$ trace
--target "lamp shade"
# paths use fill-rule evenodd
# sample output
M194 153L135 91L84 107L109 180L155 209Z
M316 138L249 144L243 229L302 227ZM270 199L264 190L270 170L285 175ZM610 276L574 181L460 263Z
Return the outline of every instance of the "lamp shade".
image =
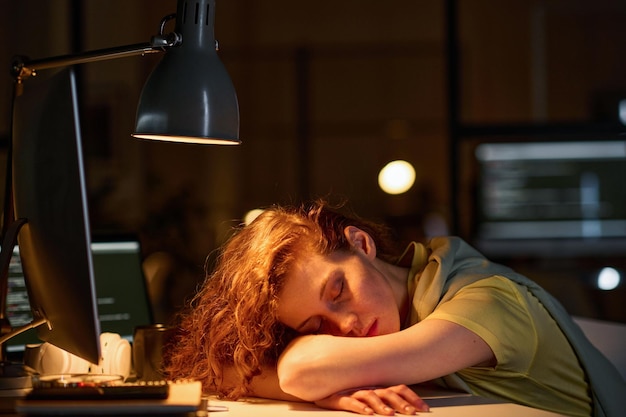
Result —
M179 0L176 17L176 32L182 37L182 43L178 46L170 48L151 74L143 88L138 106L134 136L139 138L181 142L219 144L239 144L239 113L237 96L230 78L217 53L214 32L215 0L188 1Z

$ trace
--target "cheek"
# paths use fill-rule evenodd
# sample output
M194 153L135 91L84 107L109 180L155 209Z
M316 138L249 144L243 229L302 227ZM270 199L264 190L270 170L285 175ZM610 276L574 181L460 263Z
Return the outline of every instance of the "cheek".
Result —
M302 297L287 297L283 299L279 296L277 308L278 321L289 328L295 329L309 317L313 308L308 300Z
M279 310L278 313L278 322L287 327L293 329L295 329L297 325L296 318L288 311L283 310Z
M401 326L400 319L400 313L396 304L395 299L388 289L382 289L373 295L376 301L374 305L370 305L370 312L372 313L377 312L379 323L379 332L386 334L393 333L399 331Z
M297 319L296 315L297 311L293 305L295 301L279 296L277 304L277 310L278 321L284 325L288 327L293 327L295 322Z

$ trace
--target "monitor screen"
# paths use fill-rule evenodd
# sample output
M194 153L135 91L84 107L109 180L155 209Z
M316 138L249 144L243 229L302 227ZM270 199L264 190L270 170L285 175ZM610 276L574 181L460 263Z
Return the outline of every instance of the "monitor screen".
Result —
M131 343L135 327L153 323L151 308L144 275L142 269L142 262L139 242L135 240L125 240L123 241L97 241L92 243L92 248L98 310L98 317L102 331L117 333Z
M483 143L476 147L475 156L478 166L477 212L475 238L479 247L488 253L527 250L542 251L550 247L566 255L580 251L623 251L626 247L626 141L605 141L527 142L513 143Z
M141 255L139 241L123 239L92 242L92 250L96 287L96 294L101 332L113 332L132 343L135 327L152 323L152 313L145 284L145 280L141 267ZM15 248L10 267L7 300L7 317L14 328L24 325L32 321L32 317L19 254L19 249ZM33 329L16 336L7 342L7 354L18 357L23 353L26 344L41 343Z
M97 363L100 356L100 324L98 320L91 247L91 240L87 205L85 172L82 158L79 109L75 75L73 68L55 72L45 71L25 82L22 94L15 98L13 120L13 188L15 219L26 219L17 238L31 312L37 322L45 319L45 323L35 328L40 339L51 343L92 363Z

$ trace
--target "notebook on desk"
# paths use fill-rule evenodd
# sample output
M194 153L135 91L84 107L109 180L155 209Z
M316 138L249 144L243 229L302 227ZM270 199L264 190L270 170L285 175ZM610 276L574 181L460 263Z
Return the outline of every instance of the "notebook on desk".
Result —
M134 327L153 323L153 317L141 264L142 260L140 244L136 238L130 237L104 239L95 237L92 246L92 250L99 318L102 332L115 332L132 343ZM19 248L15 248L9 270L9 281L7 299L7 316L13 328L28 324L32 319L19 254ZM15 336L6 343L6 351L9 356L18 358L23 354L26 344L39 343L35 330L31 329L25 333Z

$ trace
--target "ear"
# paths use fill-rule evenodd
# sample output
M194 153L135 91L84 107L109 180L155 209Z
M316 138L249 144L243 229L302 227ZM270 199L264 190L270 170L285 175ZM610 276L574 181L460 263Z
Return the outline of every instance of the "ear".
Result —
M348 226L344 228L344 233L348 241L353 247L357 252L361 252L371 259L376 258L376 248L375 243L372 237L366 232L354 226Z

